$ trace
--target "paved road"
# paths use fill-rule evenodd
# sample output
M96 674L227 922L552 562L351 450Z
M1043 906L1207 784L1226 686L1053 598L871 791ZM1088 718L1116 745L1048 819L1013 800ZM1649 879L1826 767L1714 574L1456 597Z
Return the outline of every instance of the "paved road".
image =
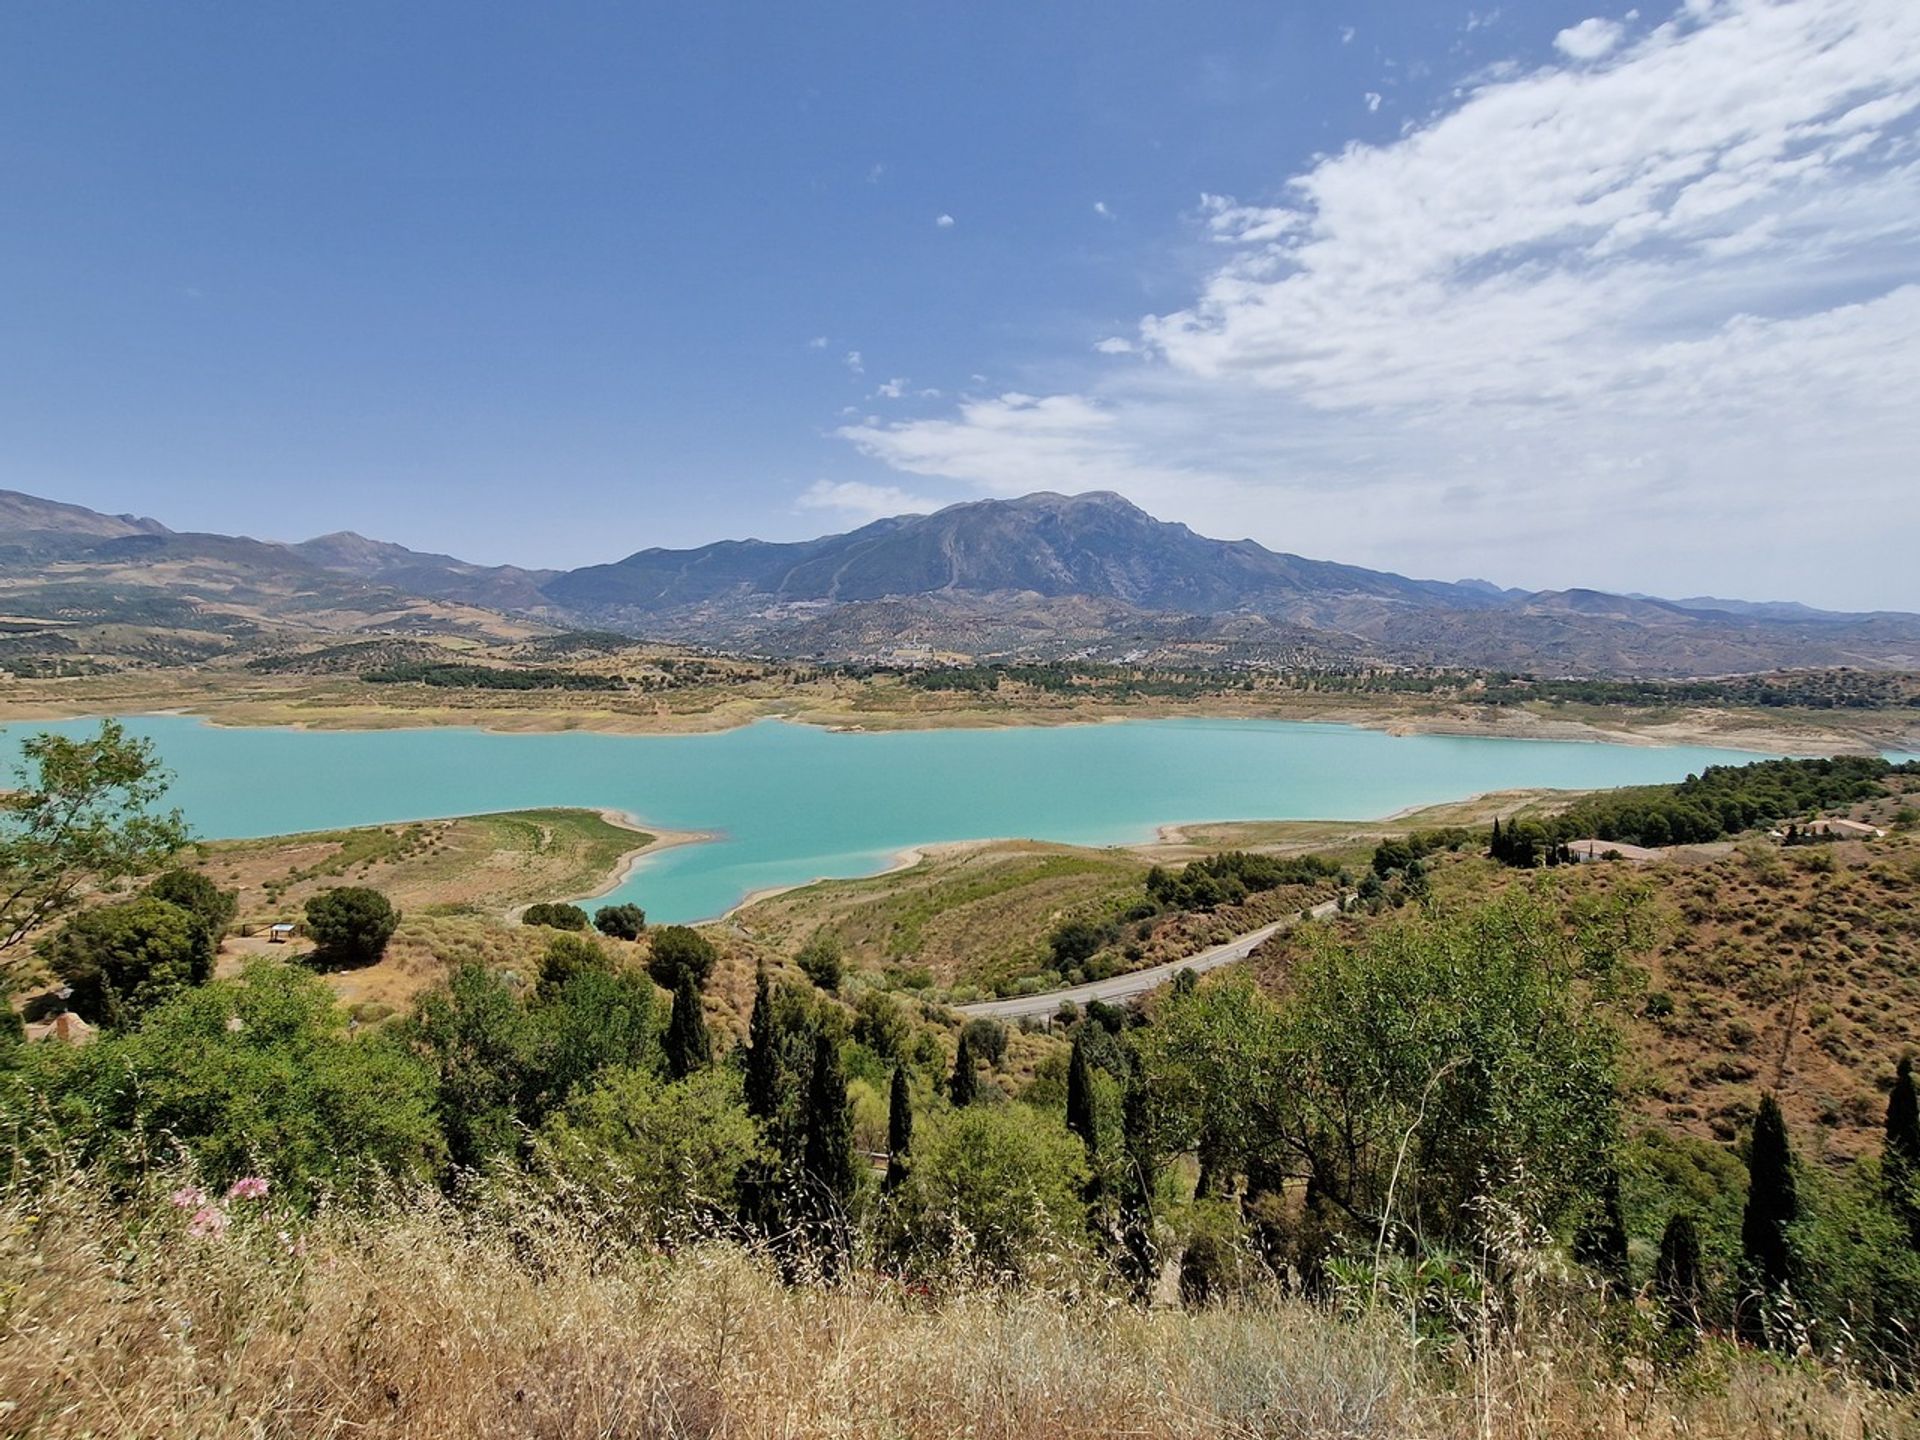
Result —
M1298 922L1296 917L1289 917L1244 934L1193 956L1095 982L1030 995L952 1006L961 1016L1013 1020L1053 1016L1064 1000L1084 1007L1091 999L1114 1003L1131 999L1169 982L1181 970L1190 969L1199 974L1244 959L1268 939ZM1308 913L1318 919L1335 913L1342 902L1336 899L1313 906Z

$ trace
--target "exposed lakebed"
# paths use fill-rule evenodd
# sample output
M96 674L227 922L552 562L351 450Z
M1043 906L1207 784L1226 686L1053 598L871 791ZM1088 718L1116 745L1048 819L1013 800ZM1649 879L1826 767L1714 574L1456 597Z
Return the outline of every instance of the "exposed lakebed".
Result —
M609 899L633 900L662 922L712 917L757 890L874 872L907 847L957 840L1021 837L1090 845L1149 841L1159 825L1207 820L1369 818L1491 790L1527 787L1587 788L1676 780L1711 763L1747 763L1758 756L1728 750L1384 733L1335 725L1266 721L1182 719L1039 728L842 733L775 721L700 735L503 734L460 728L342 732L217 727L181 716L129 717L128 730L151 739L177 777L171 795L202 838L236 838L556 805L616 809L662 829L708 832L715 838L646 859ZM22 736L40 728L85 735L97 722L63 721L5 726L0 747L10 761Z

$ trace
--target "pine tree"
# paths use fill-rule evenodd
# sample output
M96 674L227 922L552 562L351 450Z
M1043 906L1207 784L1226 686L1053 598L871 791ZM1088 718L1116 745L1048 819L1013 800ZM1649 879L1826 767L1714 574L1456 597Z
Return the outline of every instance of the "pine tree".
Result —
M691 971L684 969L679 972L665 1039L666 1058L670 1077L674 1080L681 1080L703 1068L711 1061L711 1044L699 992Z
M911 1166L913 1119L910 1095L905 1068L897 1065L892 1074L889 1102L888 1133L889 1162L882 1188L889 1193L899 1188L906 1178Z
M763 1122L771 1121L778 1113L780 1096L780 1048L767 972L763 964L757 971L754 1003L749 1022L744 1082L744 1103L748 1113Z
M1609 1161L1602 1176L1595 1208L1580 1228L1575 1237L1575 1257L1578 1262L1600 1275L1611 1285L1625 1286L1628 1278L1628 1240L1623 1217L1617 1168Z
M1750 1283L1761 1292L1762 1304L1745 1308L1753 1313L1743 1315L1743 1327L1751 1340L1766 1342L1765 1308L1788 1286L1793 1268L1787 1229L1798 1216L1798 1201L1792 1169L1792 1154L1782 1114L1772 1094L1762 1097L1754 1125L1749 1156L1749 1194L1741 1221L1742 1250Z
M1906 1222L1912 1247L1920 1250L1920 1100L1917 1096L1911 1059L1904 1057L1899 1062L1887 1109L1883 1158L1883 1177L1890 1207Z
M1493 822L1490 846L1490 857L1497 861L1503 861L1505 857L1503 846L1503 837L1499 820L1497 815Z
M828 1278L835 1276L848 1245L847 1211L858 1185L853 1146L853 1115L837 1045L824 1029L816 1034L812 1072L807 1098L802 1183L805 1191L800 1209L810 1217L816 1256Z
M1090 1067L1086 1057L1083 1033L1077 1031L1072 1044L1066 1087L1066 1124L1069 1130L1080 1137L1091 1158L1098 1148L1097 1124Z
M1655 1292L1667 1311L1669 1325L1675 1328L1698 1328L1701 1322L1702 1292L1700 1247L1695 1223L1689 1213L1680 1211L1671 1215L1663 1232L1655 1274Z
M964 1107L973 1103L978 1094L978 1081L971 1043L967 1033L963 1030L959 1038L954 1067L950 1082L950 1096L954 1107Z

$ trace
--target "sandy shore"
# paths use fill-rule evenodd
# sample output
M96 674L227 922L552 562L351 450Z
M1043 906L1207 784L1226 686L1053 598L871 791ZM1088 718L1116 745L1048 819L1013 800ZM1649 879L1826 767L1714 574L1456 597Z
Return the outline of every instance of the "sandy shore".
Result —
M972 852L998 844L1020 843L1009 839L974 839L970 840L930 843L906 848L894 853L882 868L854 877L818 876L788 885L766 887L753 891L723 913L720 919L731 920L750 907L781 895L823 883L849 883L877 878L911 869L930 859L944 858Z
M597 813L610 825L652 837L648 843L623 854L600 887L577 898L581 900L592 900L606 896L627 884L646 862L670 849L718 840L720 836L713 832L669 830L646 824L629 812L613 808L600 808Z

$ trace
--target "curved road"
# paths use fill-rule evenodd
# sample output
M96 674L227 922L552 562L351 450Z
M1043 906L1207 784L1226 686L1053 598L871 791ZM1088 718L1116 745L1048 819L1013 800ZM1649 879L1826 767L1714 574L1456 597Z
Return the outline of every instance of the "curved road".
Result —
M961 1016L1012 1020L1051 1017L1065 1000L1084 1007L1091 999L1111 1003L1132 999L1170 981L1179 971L1190 969L1200 974L1244 959L1262 943L1298 922L1298 917L1288 917L1186 958L1094 982L1029 995L951 1006ZM1306 914L1321 919L1336 912L1346 897L1316 904Z

